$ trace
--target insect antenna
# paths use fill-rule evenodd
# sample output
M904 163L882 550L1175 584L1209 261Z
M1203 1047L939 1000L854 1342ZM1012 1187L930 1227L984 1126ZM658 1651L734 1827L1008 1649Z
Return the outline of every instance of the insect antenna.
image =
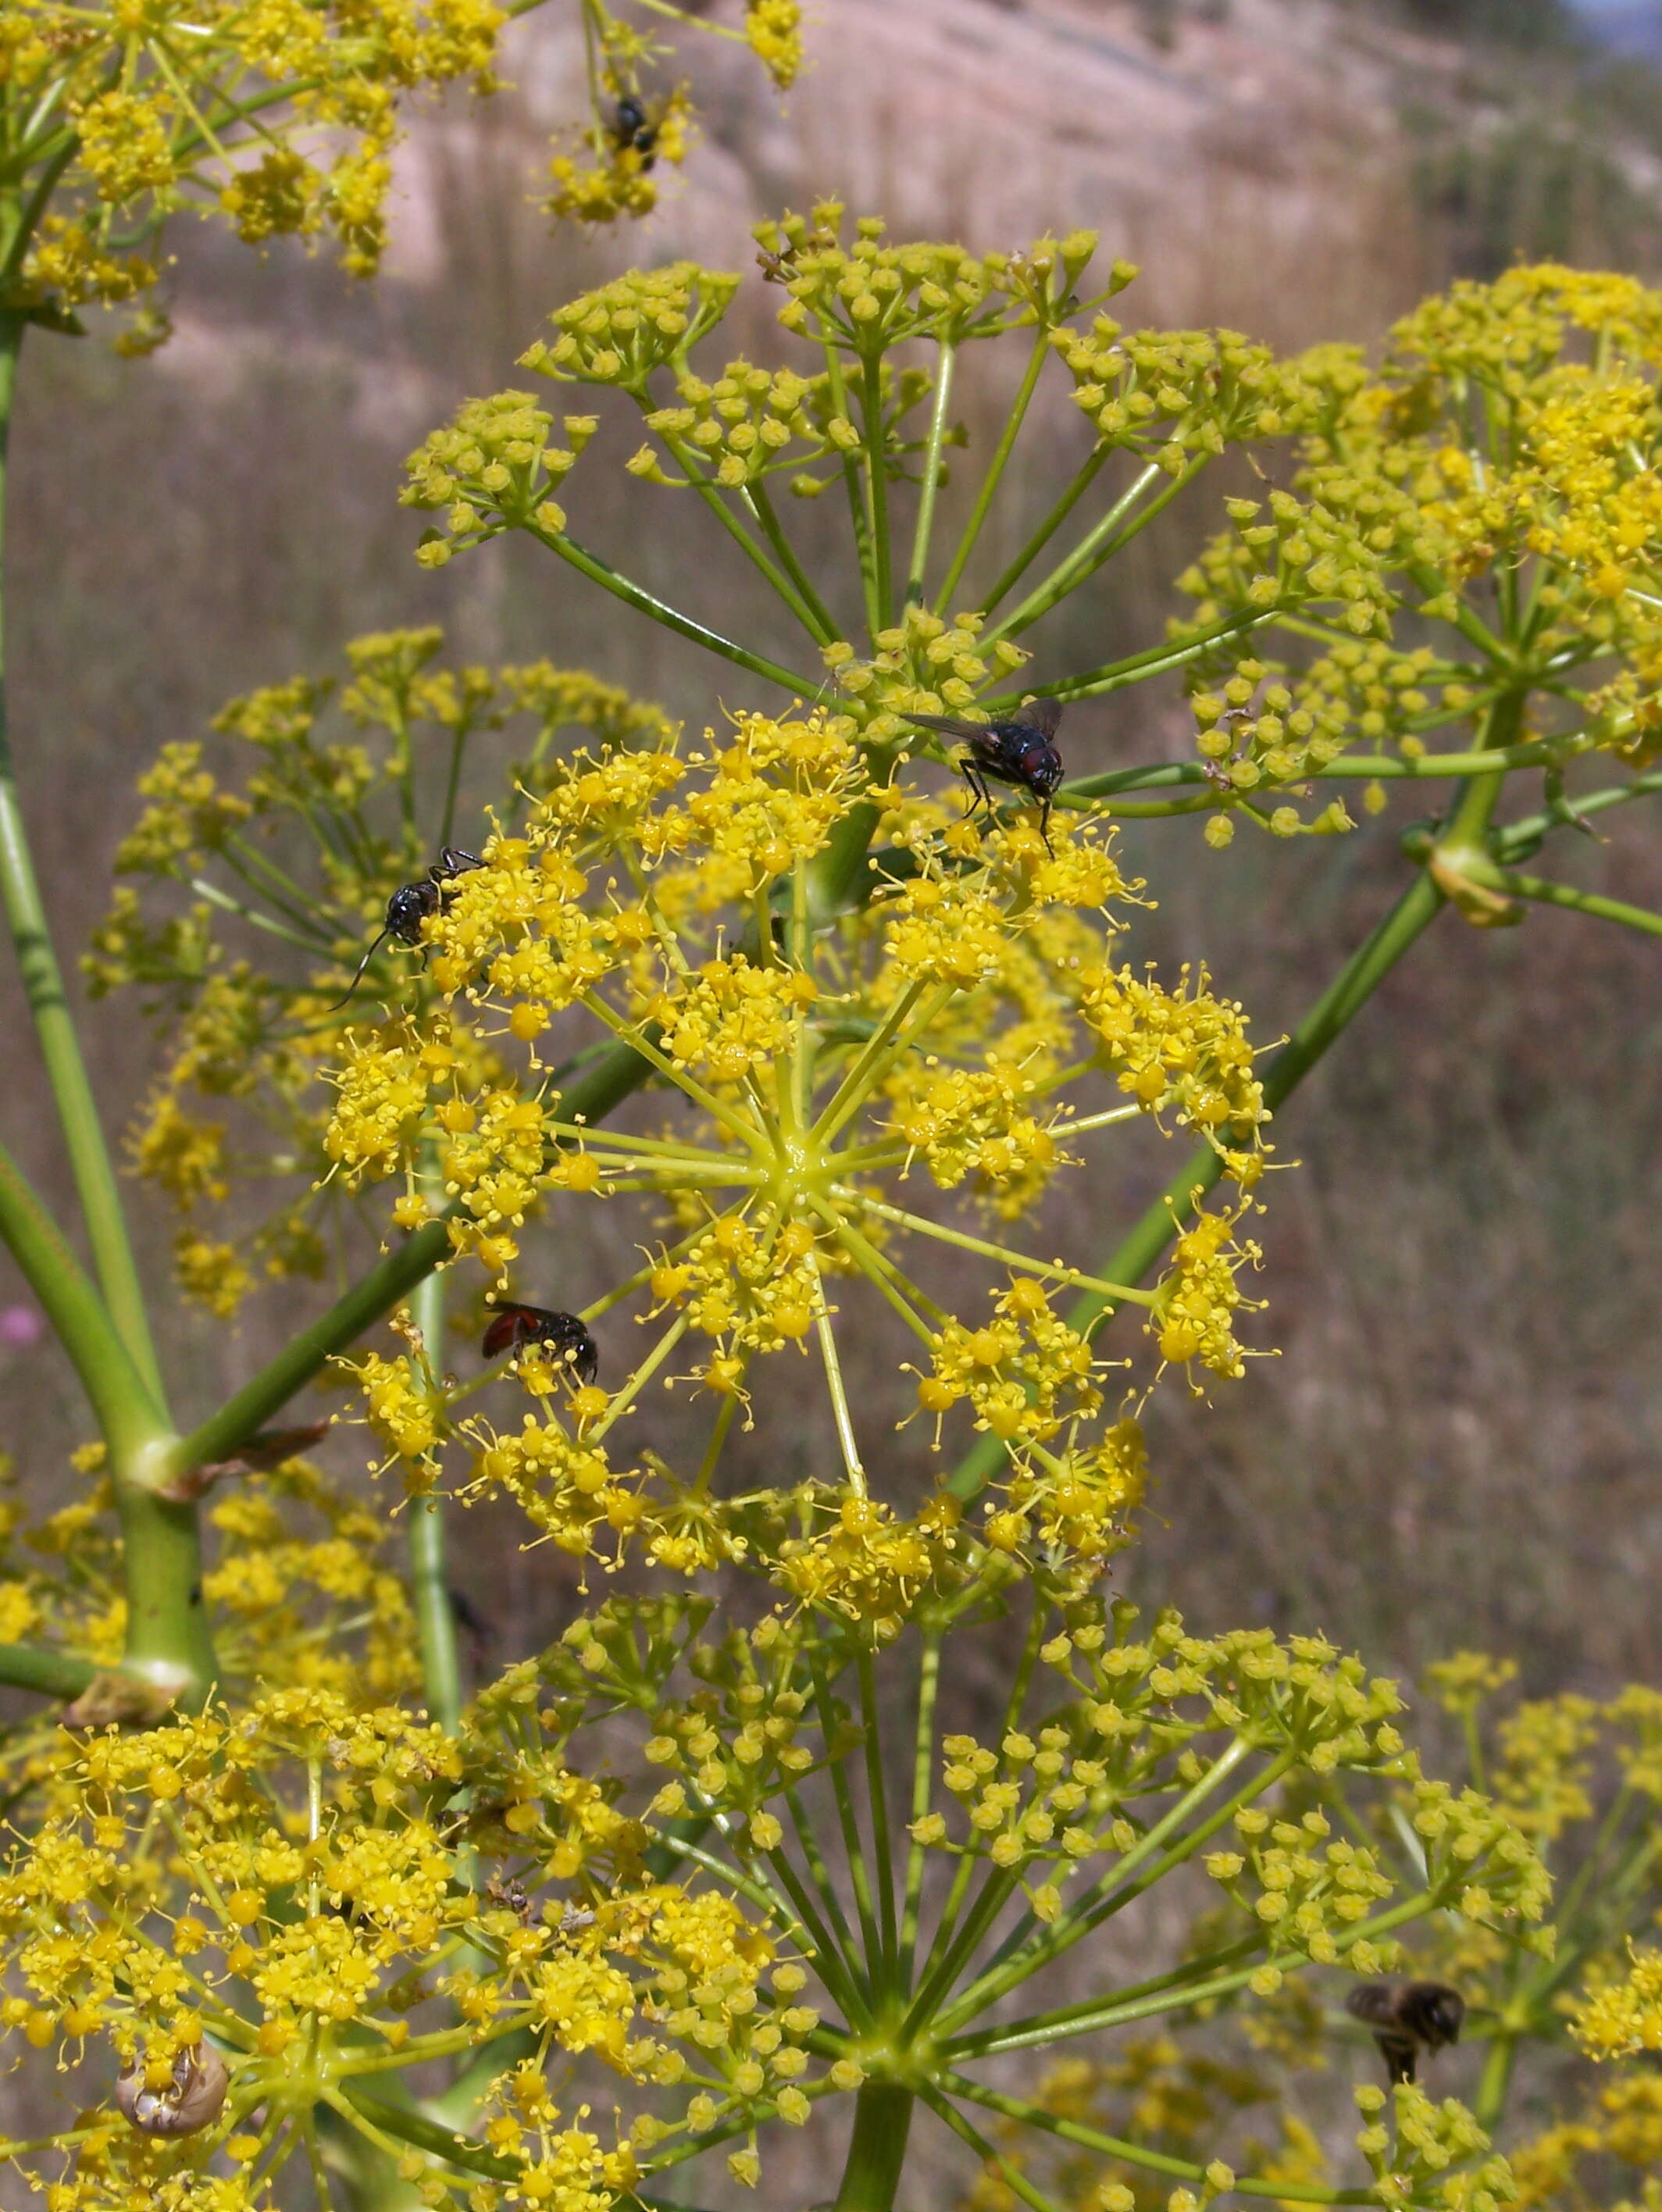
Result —
M326 1011L331 1014L344 1006L355 994L375 952L391 932L390 924L382 928L372 940L365 951L346 993Z

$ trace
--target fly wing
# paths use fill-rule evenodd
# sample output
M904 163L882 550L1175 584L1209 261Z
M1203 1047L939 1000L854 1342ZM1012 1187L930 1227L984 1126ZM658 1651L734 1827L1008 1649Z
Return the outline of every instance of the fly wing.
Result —
M921 714L908 714L903 718L909 722L962 740L973 740L985 737L988 726L956 717Z
M1012 719L1016 723L1035 731L1047 742L1054 738L1063 711L1063 702L1055 699L1034 699L1024 703Z

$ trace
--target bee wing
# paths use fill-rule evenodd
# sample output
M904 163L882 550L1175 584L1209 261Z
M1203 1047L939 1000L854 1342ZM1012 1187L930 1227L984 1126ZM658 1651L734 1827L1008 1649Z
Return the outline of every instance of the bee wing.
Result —
M1398 1984L1387 1981L1368 1981L1352 1990L1345 1998L1345 2008L1353 2017L1371 2026L1392 2028L1398 2027L1397 2005L1399 1995Z
M519 1304L512 1304L499 1308L488 1323L482 1343L482 1357L488 1360L513 1347L519 1342L527 1321L534 1327L537 1317L535 1310Z
M1033 699L1024 703L1011 720L1035 731L1047 741L1054 738L1063 711L1063 702L1055 699Z
M919 714L907 714L904 719L913 724L964 740L973 740L985 736L987 726L957 717Z

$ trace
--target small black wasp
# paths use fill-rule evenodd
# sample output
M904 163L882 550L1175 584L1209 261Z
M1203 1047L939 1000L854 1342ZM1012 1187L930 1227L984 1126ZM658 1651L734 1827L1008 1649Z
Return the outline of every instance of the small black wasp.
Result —
M1371 2028L1392 2083L1414 2082L1418 2051L1433 2051L1458 2042L1466 2008L1461 1994L1447 1985L1427 1980L1373 1980L1360 1984L1346 1997L1346 2009Z
M618 100L610 129L612 136L620 150L633 149L641 156L640 167L643 173L652 170L655 161L659 125L651 118L639 97L627 93Z
M482 1356L488 1360L533 1342L547 1348L556 1363L569 1366L584 1383L593 1382L599 1365L597 1350L585 1326L575 1315L515 1303L500 1306L490 1321L482 1340Z
M992 811L991 781L1030 793L1040 804L1040 830L1047 851L1051 849L1047 832L1052 799L1063 776L1063 763L1053 741L1062 713L1062 703L1053 699L1028 700L1011 718L981 725L958 717L912 714L905 718L912 723L961 740L967 749L957 763L974 794L969 814L984 804Z
M384 926L367 947L346 994L328 1012L337 1012L351 999L376 951L389 935L407 946L418 946L422 943L422 928L426 918L444 909L448 896L446 885L461 874L484 866L483 860L463 850L446 846L425 878L397 889L387 901Z

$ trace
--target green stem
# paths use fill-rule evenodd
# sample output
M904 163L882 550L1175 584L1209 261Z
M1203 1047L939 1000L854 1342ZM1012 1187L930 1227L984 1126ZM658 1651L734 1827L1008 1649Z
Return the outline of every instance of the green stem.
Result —
M1050 2013L1027 2016L1003 2028L955 2039L943 2047L955 2058L978 2058L1019 2049L1031 2048L1211 2002L1246 1987L1261 1967L1256 1962L1237 1971L1121 2002L1089 2002Z
M1422 871L1335 978L1270 1063L1263 1082L1265 1105L1277 1110L1319 1060L1444 905L1443 895ZM1223 1160L1210 1146L1199 1146L1105 1263L1103 1277L1123 1283L1137 1283L1158 1261L1182 1225L1222 1173ZM961 1499L975 1496L1006 1456L997 1438L981 1437L956 1468L948 1486ZM1092 1291L1077 1300L1067 1316L1069 1326L1082 1331L1116 1309L1112 1302Z
M1470 866L1464 872L1473 882L1530 901L1549 904L1618 923L1649 934L1662 935L1662 915L1600 894L1499 866Z
M1507 2106L1518 2043L1513 2035L1496 2034L1490 2041L1472 2111L1474 2118L1486 2133L1492 2135Z
M0 1683L68 1700L77 1697L93 1681L98 1670L88 1661L63 1652L15 1644L0 1644Z
M464 1700L459 1644L447 1565L444 1501L435 1493L410 1499L408 1539L412 1601L416 1617L424 1688L429 1716L449 1735L458 1733ZM434 1388L439 1388L446 1358L445 1280L437 1271L424 1277L413 1291L410 1302L413 1321L421 1333L424 1356Z
M843 633L805 571L775 510L764 483L758 479L744 496L813 619L820 641L825 644L841 638Z
M874 586L879 629L887 626L893 619L891 552L889 523L885 425L883 414L880 356L868 356L863 368L862 406L870 533L874 553Z
M927 1814L931 1794L935 1713L939 1688L943 1629L934 1623L924 1624L914 1737L911 1817L913 1826ZM926 1856L925 1847L913 1839L908 1848L901 1939L899 1977L903 1987L910 1983L918 1937Z
M1076 472L1071 483L986 594L985 611L992 613L1022 576L1095 479L1115 448L1101 443Z
M856 2094L853 2128L840 2184L834 2201L834 2212L891 2212L905 2158L914 2099L912 2092L895 2083L867 2082Z
M0 887L17 957L23 993L35 1026L88 1236L95 1271L114 1329L156 1402L165 1402L165 1393L111 1157L104 1138L43 904L22 817L5 719L3 641L0 636ZM24 321L18 313L0 312L0 528L3 532L8 442Z
M3 1146L0 1146L0 1233L76 1370L113 1461L135 1473L155 1456L156 1448L167 1436L167 1420L120 1340L115 1335L106 1308L76 1257Z
M947 425L947 415L955 363L955 346L948 340L940 344L937 376L906 594L907 604L922 602L941 469L941 457Z
M523 526L529 533L606 591L656 622L700 645L706 649L780 686L798 698L812 698L819 685L769 659L753 653L664 603L591 553L564 532L551 532L529 522Z
M1496 858L1502 861L1532 852L1542 838L1555 828L1562 826L1561 815L1543 813L1510 822L1495 831L1491 842ZM1662 791L1662 769L1635 777L1628 783L1610 787L1575 798L1575 812L1584 818Z
M1116 527L1131 498L1149 480L1147 469L1139 476L1131 492L1106 513L1073 550L1007 617L984 635L983 644L1024 631L1119 552L1179 495L1209 462L1210 454L1190 461L1169 479L1164 488L1121 528Z
M428 1222L384 1259L312 1325L298 1334L272 1361L196 1430L182 1439L169 1455L170 1472L176 1477L200 1465L227 1458L343 1351L401 1302L446 1259L451 1246L446 1222ZM600 1121L646 1079L652 1072L646 1061L628 1046L616 1044L597 1056L579 1079L561 1093L561 1111L571 1120Z
M857 1656L868 1795L872 1827L875 1866L881 1925L881 1975L874 1972L874 1984L893 1976L898 1946L893 1860L876 1687L870 1651L863 1649Z
M730 510L719 488L708 475L700 470L695 459L681 440L667 437L664 443L701 500L767 584L817 644L828 641L812 611L800 596L789 577L767 556L760 545Z
M937 2086L943 2093L966 2100L1098 2153L1178 2179L1204 2185L1206 2177L1203 2166L1111 2136L1081 2123L1064 2118L950 2072L941 2076ZM1381 2200L1374 2189L1337 2191L1310 2184L1237 2178L1233 2190L1243 2195L1322 2205L1333 2204L1376 2205Z
M942 582L937 605L943 608L949 607L980 535L1032 399L1050 345L1048 327L1040 325L1023 379L946 574Z
M1019 693L977 700L977 708L993 718L1014 708L1024 697L1058 697L1065 702L1103 696L1180 666L1198 657L1223 637L1253 629L1274 619L1275 608L1245 610L1222 618L1184 640L1162 643L1078 675L1043 685L1025 688Z
M170 1502L124 1478L119 1461L112 1454L115 1499L122 1534L122 1568L128 1613L123 1670L149 1683L176 1704L192 1708L203 1702L215 1682L216 1665L202 1590L202 1558L195 1504Z
M1414 757L1350 756L1306 770L1295 781L1316 780L1387 781L1462 779L1488 771L1551 765L1591 749L1590 739L1535 739L1512 745L1462 753L1428 753ZM1205 770L1197 761L1151 764L1071 779L1058 789L1054 802L1113 796L1124 792L1210 784ZM1616 803L1615 793L1597 794L1602 805ZM1622 787L1619 796L1639 795L1635 787ZM1553 827L1553 817L1541 817L1539 830ZM1662 774L1647 787L1662 790ZM1577 811L1585 811L1587 801L1576 800ZM1509 825L1502 836L1510 836L1517 825Z

